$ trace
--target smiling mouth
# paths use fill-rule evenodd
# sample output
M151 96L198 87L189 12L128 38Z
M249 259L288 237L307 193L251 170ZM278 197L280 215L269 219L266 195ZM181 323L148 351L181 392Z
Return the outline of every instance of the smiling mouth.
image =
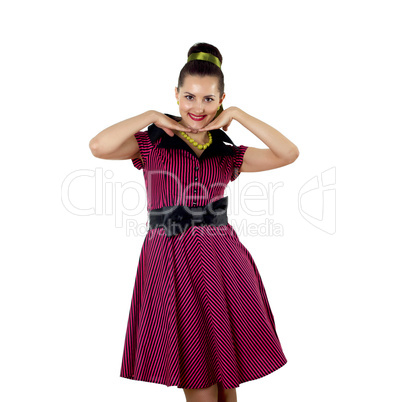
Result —
M206 116L207 115L203 115L199 116L189 113L188 112L189 117L193 120L195 121L199 121L203 120Z

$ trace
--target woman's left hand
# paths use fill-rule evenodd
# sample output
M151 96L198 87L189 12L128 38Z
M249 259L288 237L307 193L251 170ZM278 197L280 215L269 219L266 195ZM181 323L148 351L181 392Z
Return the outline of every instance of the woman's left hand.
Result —
M199 130L202 131L208 131L217 129L222 128L226 132L231 123L234 117L235 109L237 108L233 107L229 107L221 112L218 117L211 122L206 126Z

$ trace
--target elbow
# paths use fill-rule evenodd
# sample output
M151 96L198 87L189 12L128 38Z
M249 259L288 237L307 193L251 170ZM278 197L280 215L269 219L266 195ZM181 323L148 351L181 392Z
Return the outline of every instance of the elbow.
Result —
M93 156L98 157L99 157L100 153L100 146L98 142L94 137L93 139L91 139L89 143L89 147Z
M293 147L295 148L289 153L289 155L288 159L289 163L293 163L299 156L299 149L297 147Z

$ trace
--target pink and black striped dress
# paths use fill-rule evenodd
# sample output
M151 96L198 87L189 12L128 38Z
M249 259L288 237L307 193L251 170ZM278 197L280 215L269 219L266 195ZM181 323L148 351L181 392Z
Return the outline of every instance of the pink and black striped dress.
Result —
M284 354L276 331L275 322L258 269L250 253L240 241L231 224L222 227L204 226L190 227L183 233L168 238L161 227L148 230L144 239L139 259L126 331L120 376L130 379L186 388L206 388L216 383L225 388L237 388L239 384L266 376L286 364L287 360ZM190 147L178 136L171 137L155 125L150 125L147 130L135 134L142 159L135 158L131 161L136 168L143 171L146 188L148 210L175 205L201 206L223 197L227 184L237 178L247 146L235 146L223 130L212 130L213 143L198 157ZM176 116L166 115L177 120Z

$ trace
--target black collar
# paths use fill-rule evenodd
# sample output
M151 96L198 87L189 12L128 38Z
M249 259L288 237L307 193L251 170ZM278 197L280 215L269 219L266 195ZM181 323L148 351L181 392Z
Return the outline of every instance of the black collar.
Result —
M211 130L213 142L208 148L203 151L199 158L197 156L193 150L180 138L176 134L172 137L168 135L165 131L153 124L148 127L148 134L153 146L160 137L161 141L157 145L158 148L166 148L168 149L173 148L186 150L199 159L208 158L212 156L225 155L233 155L232 147L225 144L223 142L229 143L235 146L233 142L225 132L219 129ZM165 114L167 116L176 121L180 121L181 117Z

